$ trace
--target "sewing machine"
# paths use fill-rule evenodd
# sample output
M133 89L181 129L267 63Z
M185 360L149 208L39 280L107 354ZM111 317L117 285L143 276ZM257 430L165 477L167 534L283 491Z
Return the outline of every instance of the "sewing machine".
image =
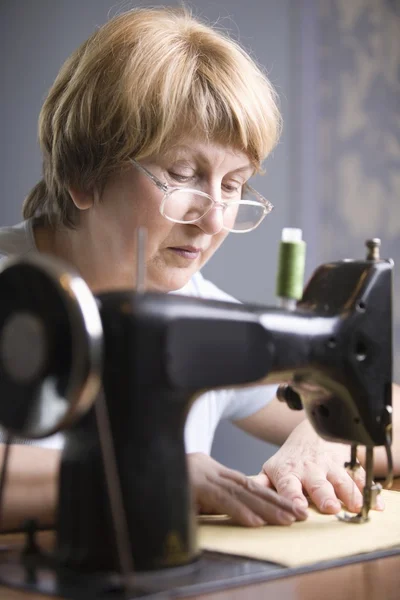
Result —
M196 527L187 479L183 432L186 416L195 398L207 389L287 382L279 387L279 398L295 409L303 408L316 431L325 439L347 443L351 446L349 469L357 469L356 446L366 446L366 483L361 514L342 516L349 521L364 522L379 490L372 480L374 446L386 446L390 477L392 350L392 260L380 260L376 242L369 242L366 260L349 260L321 265L314 273L294 309L235 304L136 291L107 292L93 297L83 280L66 265L45 256L25 257L7 262L0 275L0 424L13 436L40 438L62 430L66 438L61 465L55 551L47 555L36 548L32 523L24 555L0 570L0 581L78 599L100 591L113 598L132 597L150 597L193 577L199 582L199 568L205 568L196 545Z

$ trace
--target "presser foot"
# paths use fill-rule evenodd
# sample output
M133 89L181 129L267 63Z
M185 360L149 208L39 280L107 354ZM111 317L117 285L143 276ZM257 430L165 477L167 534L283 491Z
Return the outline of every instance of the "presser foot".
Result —
M381 485L373 482L371 486L368 491L369 501L366 501L366 488L364 488L363 500L363 504L361 509L359 513L355 514L348 513L347 511L343 511L342 513L337 515L338 520L345 522L352 523L364 523L369 521L369 511L371 508L375 508L377 496L378 496L382 489Z
M366 474L366 480L363 492L363 504L359 514L352 514L344 510L342 513L337 515L338 520L350 523L366 523L369 519L369 512L371 508L375 508L376 504L377 498L382 489L382 485L378 484L373 481L373 447L366 447L366 464L365 468ZM349 463L345 463L345 467L352 476L361 466L357 458L357 446L351 446L351 459Z

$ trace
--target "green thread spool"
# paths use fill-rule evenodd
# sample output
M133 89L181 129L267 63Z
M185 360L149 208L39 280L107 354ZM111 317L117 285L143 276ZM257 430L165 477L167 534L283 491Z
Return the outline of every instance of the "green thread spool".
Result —
M289 300L293 304L302 297L304 276L306 249L306 245L302 238L302 230L293 228L283 228L279 251L279 256L278 269L276 283L276 294L279 298Z

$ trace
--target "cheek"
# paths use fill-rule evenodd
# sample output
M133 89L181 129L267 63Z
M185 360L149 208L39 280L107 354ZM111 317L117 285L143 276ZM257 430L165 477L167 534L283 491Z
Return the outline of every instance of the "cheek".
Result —
M149 203L144 207L142 206L138 207L138 213L135 219L135 226L145 228L146 232L146 244L148 261L156 258L159 252L170 245L174 245L176 239L179 239L175 232L175 228L180 227L169 221L162 216L159 211L159 205L154 203Z
M157 193L155 195L152 187L150 190L145 189L137 191L130 199L129 208L124 211L127 222L126 225L131 228L142 227L146 229L148 242L150 244L154 238L159 240L168 234L173 224L168 221L161 215L159 210L160 204L160 199Z
M162 194L154 185L154 184L146 179L141 179L134 170L133 172L124 174L112 180L105 190L105 203L109 206L111 211L114 210L123 226L143 226L149 228L156 221L161 224L160 218L164 220L159 211L160 204L162 199Z

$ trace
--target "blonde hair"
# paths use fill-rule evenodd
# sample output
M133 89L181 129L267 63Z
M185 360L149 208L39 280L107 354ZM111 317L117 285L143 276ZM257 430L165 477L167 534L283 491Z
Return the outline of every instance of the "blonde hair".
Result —
M43 105L39 119L39 138L43 155L43 178L33 189L24 202L23 211L24 219L40 215L53 223L74 227L78 222L78 210L73 203L68 190L74 187L84 191L102 188L110 175L126 165L129 157L144 158L160 153L179 136L192 132L212 140L231 145L245 151L257 169L279 138L281 122L274 89L268 79L244 50L226 35L198 21L185 9L154 8L131 10L115 17L99 29L70 56L61 69Z

